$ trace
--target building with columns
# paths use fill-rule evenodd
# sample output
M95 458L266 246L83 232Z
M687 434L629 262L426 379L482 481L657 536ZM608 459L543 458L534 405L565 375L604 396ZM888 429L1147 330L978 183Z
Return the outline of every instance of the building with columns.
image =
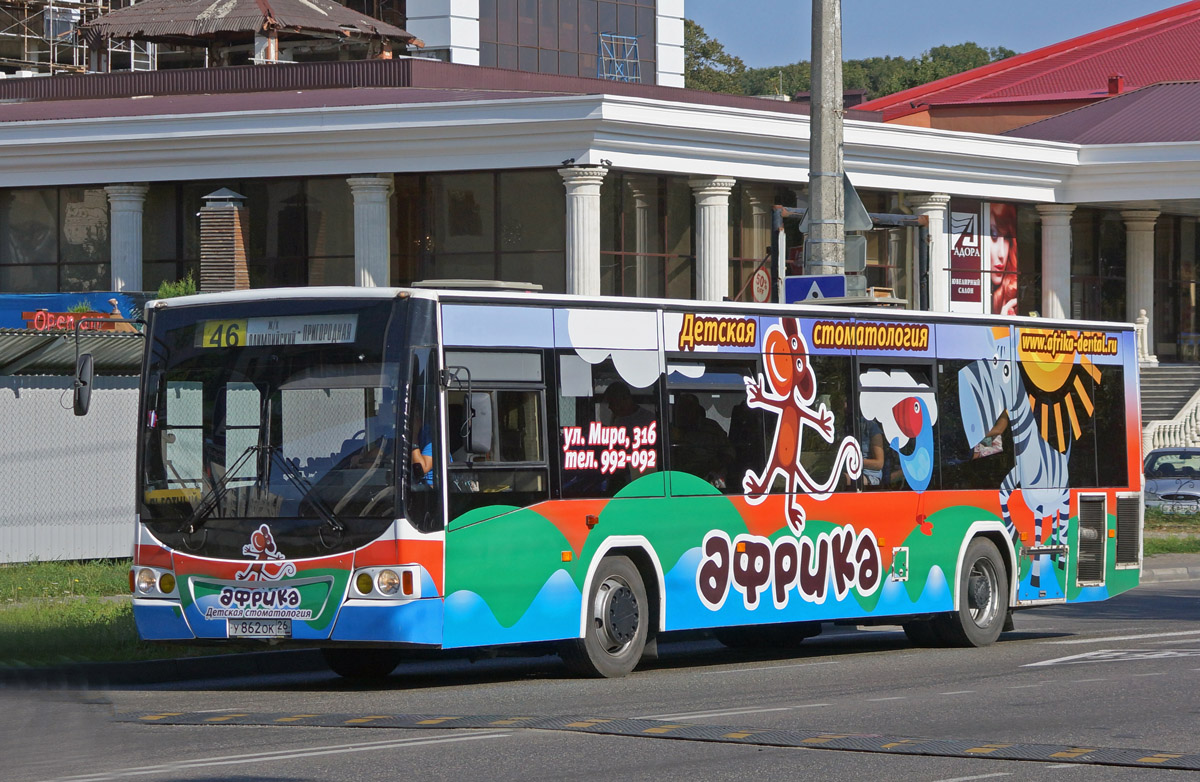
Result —
M754 270L774 267L771 208L803 209L807 203L809 116L799 104L549 73L538 74L427 59L390 60L220 68L0 81L0 293L150 289L199 269L199 213L203 197L224 187L244 196L246 255L251 286L339 284L405 285L419 280L461 278L534 282L548 290L583 294L750 300ZM1154 145L989 135L883 123L878 113L849 111L845 129L845 167L870 212L923 215L929 225L929 269L919 268L916 229L890 226L867 233L867 283L913 303L924 280L932 310L1029 313L1091 319L1150 321L1148 352L1165 361L1194 358L1200 327L1195 303L1199 202L1188 182L1200 163L1198 137ZM799 248L803 237L788 223L785 247Z

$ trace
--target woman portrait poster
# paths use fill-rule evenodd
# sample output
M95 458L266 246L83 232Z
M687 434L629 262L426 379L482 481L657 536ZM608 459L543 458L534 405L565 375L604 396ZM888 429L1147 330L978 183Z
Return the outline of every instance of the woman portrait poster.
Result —
M991 279L992 301L992 314L1016 315L1018 300L1018 281L1017 212L1015 203L989 203L989 221L987 267Z

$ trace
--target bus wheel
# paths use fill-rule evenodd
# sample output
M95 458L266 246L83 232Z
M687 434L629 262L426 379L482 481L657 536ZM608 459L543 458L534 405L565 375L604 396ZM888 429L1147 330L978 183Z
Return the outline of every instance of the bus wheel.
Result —
M1006 573L999 551L990 540L981 537L975 539L968 545L963 565L961 581L958 585L958 611L935 620L937 634L947 645L962 646L986 646L996 641L1005 624L1008 611L1008 587Z
M628 675L641 659L647 638L650 615L647 595L639 572L627 557L616 556L603 559L595 573L586 608L588 613L584 638L565 642L561 652L564 661L572 671L586 676L614 678Z
M327 648L320 649L325 661L331 670L343 678L358 680L383 679L391 673L401 660L401 652L395 649L377 648Z

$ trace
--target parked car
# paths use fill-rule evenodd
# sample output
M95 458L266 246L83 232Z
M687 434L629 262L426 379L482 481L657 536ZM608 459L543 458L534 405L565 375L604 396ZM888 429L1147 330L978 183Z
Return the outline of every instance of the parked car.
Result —
M1150 452L1144 461L1145 486L1144 495L1146 507L1159 507L1165 511L1183 513L1200 512L1200 447L1156 449Z

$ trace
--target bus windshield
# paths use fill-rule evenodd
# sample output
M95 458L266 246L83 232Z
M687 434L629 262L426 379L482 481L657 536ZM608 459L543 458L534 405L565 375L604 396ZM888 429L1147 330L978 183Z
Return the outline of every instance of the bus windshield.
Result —
M388 355L388 345L404 345L404 302L368 301L226 303L218 307L168 307L156 313L143 394L139 509L143 522L159 522L178 533L194 534L203 529L244 531L245 525L273 519L309 520L336 537L366 520L393 520L396 510L397 436L403 355Z

